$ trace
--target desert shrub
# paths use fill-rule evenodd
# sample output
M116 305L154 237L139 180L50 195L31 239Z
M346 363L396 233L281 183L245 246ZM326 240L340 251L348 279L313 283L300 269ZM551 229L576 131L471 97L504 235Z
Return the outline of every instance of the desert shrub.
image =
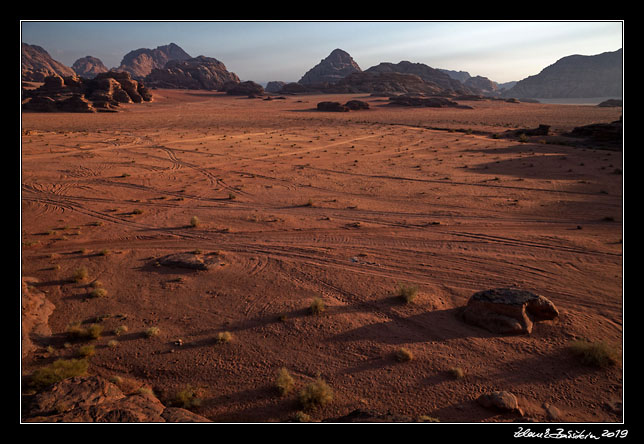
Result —
M198 217L197 216L193 216L190 221L190 226L193 227L198 227L200 223L200 221Z
M619 358L618 351L607 344L603 342L594 343L584 340L577 340L570 343L569 348L570 350L583 364L601 368L605 368L615 365L619 362Z
M396 290L396 296L401 299L407 303L411 303L416 297L418 293L418 287L414 285L399 284Z
M455 379L460 379L464 377L465 375L464 371L461 368L457 367L453 367L448 370L448 373Z
M293 378L290 374L286 368L281 368L278 372L275 384L281 395L286 395L294 388L295 382Z
M98 298L103 297L107 295L107 290L103 289L105 288L98 287L96 288L94 288L90 293L90 297L94 298Z
M76 323L69 325L66 331L69 336L73 339L99 339L102 333L103 327L99 324L92 324L87 327L83 327L80 323Z
M394 359L399 362L405 362L410 361L414 358L412 352L405 348L400 348L394 352Z
M151 327L145 330L145 336L149 338L154 337L160 334L160 329L157 327Z
M313 382L304 387L299 394L299 401L304 409L312 409L326 405L333 400L333 390L327 385L325 381L320 378Z
M79 267L81 268L76 269L73 274L72 276L72 280L77 283L82 281L87 278L88 274L87 268L83 267Z
M129 330L127 326L125 325L121 325L114 330L114 334L117 336L119 336L124 333L125 333Z
M78 351L78 355L83 358L88 358L94 355L95 353L95 347L92 345L87 345L80 347Z
M198 394L197 390L189 385L182 390L176 393L172 401L172 404L179 407L187 409L200 406L202 402L202 400Z
M313 299L309 308L310 313L315 314L319 314L325 311L326 308L324 302L321 298L317 297Z
M293 415L293 419L295 422L306 423L311 421L311 416L306 413L302 411L298 411Z
M230 342L232 339L232 334L227 331L223 331L225 332L220 332L217 334L216 341L217 343L221 344Z
M72 377L84 375L87 371L88 367L88 361L84 359L72 359L66 360L62 359L58 359L48 366L35 370L31 377L30 384L35 390L40 390L50 385Z

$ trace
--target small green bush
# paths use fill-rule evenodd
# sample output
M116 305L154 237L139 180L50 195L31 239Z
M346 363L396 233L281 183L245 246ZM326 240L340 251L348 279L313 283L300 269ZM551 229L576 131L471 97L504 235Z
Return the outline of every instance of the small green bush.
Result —
M333 392L326 382L320 378L304 387L299 394L299 401L304 409L312 409L323 406L329 403L333 400Z
M31 375L30 386L37 390L40 390L50 385L72 377L84 375L87 371L89 365L87 360L83 359L72 359L66 360L62 359L58 359L48 366L38 369Z

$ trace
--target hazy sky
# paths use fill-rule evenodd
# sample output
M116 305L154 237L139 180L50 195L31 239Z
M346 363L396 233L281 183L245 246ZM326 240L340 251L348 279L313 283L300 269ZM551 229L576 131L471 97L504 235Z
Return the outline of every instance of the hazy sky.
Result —
M623 47L623 21L327 21L65 21L22 21L21 26L21 42L43 47L56 60L70 67L79 58L89 55L99 58L109 68L118 66L124 55L132 50L175 43L193 57L202 55L218 59L242 79L261 83L271 80L296 81L337 47L347 51L363 70L382 62L399 62L405 60L437 68L466 71L473 75L481 75L497 82L519 80L538 73L561 58L572 54L593 55Z

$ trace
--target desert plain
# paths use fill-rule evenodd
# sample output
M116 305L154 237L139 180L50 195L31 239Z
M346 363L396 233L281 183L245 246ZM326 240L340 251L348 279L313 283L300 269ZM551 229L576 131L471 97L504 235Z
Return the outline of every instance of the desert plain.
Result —
M623 195L622 152L566 144L545 136L521 140L497 137L505 131L547 124L556 132L619 119L622 108L506 102L497 100L462 102L473 109L390 107L384 98L356 95L292 96L268 101L205 91L154 90L152 103L122 105L120 113L22 113L21 169L21 273L56 306L48 320L51 334L35 341L36 351L22 359L24 376L57 359L76 357L81 344L68 338L69 325L98 323L104 328L90 359L89 373L120 381L123 391L146 387L168 405L186 386L194 389L201 401L189 409L214 422L287 422L302 409L296 395L305 385L321 377L333 391L333 401L306 412L311 421L334 420L358 409L389 417L457 423L533 421L542 422L621 422L623 364L602 369L585 366L568 351L572 340L604 341L621 354L623 339L622 237ZM561 313L556 321L538 322L530 335L500 335L463 322L458 313L474 292L501 287L524 289L549 298ZM516 395L523 414L485 408L475 401L482 394L503 389ZM319 101L361 99L371 104L367 110L338 113L315 111ZM203 270L164 265L162 258L178 252L209 265ZM276 374L283 367L293 376L295 388L284 396L275 390ZM417 297L407 304L395 295L400 284L417 286ZM403 363L393 357L403 347L414 357ZM308 308L317 297L326 309L313 315ZM80 267L88 271L84 280L71 279ZM99 297L92 293L97 286L105 290ZM157 334L149 338L144 333L154 327Z

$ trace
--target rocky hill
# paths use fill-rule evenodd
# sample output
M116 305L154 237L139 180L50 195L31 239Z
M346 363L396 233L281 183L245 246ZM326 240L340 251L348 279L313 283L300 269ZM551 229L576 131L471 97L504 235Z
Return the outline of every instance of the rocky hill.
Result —
M75 71L71 68L53 59L46 50L39 46L21 43L21 57L22 79L24 81L43 82L44 78L51 75L66 76L71 76L75 75Z
M102 73L109 71L107 67L103 63L100 59L90 56L85 56L85 57L77 59L72 66L72 68L79 76L87 78L94 78L97 74Z
M325 83L335 83L353 73L363 71L348 53L340 49L335 49L324 59L318 64L305 73L303 77L297 82L303 85L307 85Z
M622 49L612 52L607 52L593 56L573 55L561 59L544 69L538 74L519 81L511 88L503 93L503 97L528 98L573 98L596 97L622 97L622 82L623 78L622 61Z
M153 68L151 72L145 77L145 83L150 87L176 89L192 89L221 90L224 85L228 82L240 83L240 78L234 73L228 71L224 63L214 58L203 56L181 60L172 60L166 63L164 67L160 68Z
M143 78L150 74L152 70L162 68L170 61L180 61L192 58L184 50L174 43L168 45L160 46L154 49L143 48L131 51L124 56L119 67L114 70L119 71L125 71L130 73L133 78L138 80Z
M383 62L364 71L368 73L394 73L412 74L421 78L426 83L435 85L448 93L461 94L478 94L477 90L467 87L460 82L441 70L432 68L422 63L414 63L407 61L402 61L396 64Z

